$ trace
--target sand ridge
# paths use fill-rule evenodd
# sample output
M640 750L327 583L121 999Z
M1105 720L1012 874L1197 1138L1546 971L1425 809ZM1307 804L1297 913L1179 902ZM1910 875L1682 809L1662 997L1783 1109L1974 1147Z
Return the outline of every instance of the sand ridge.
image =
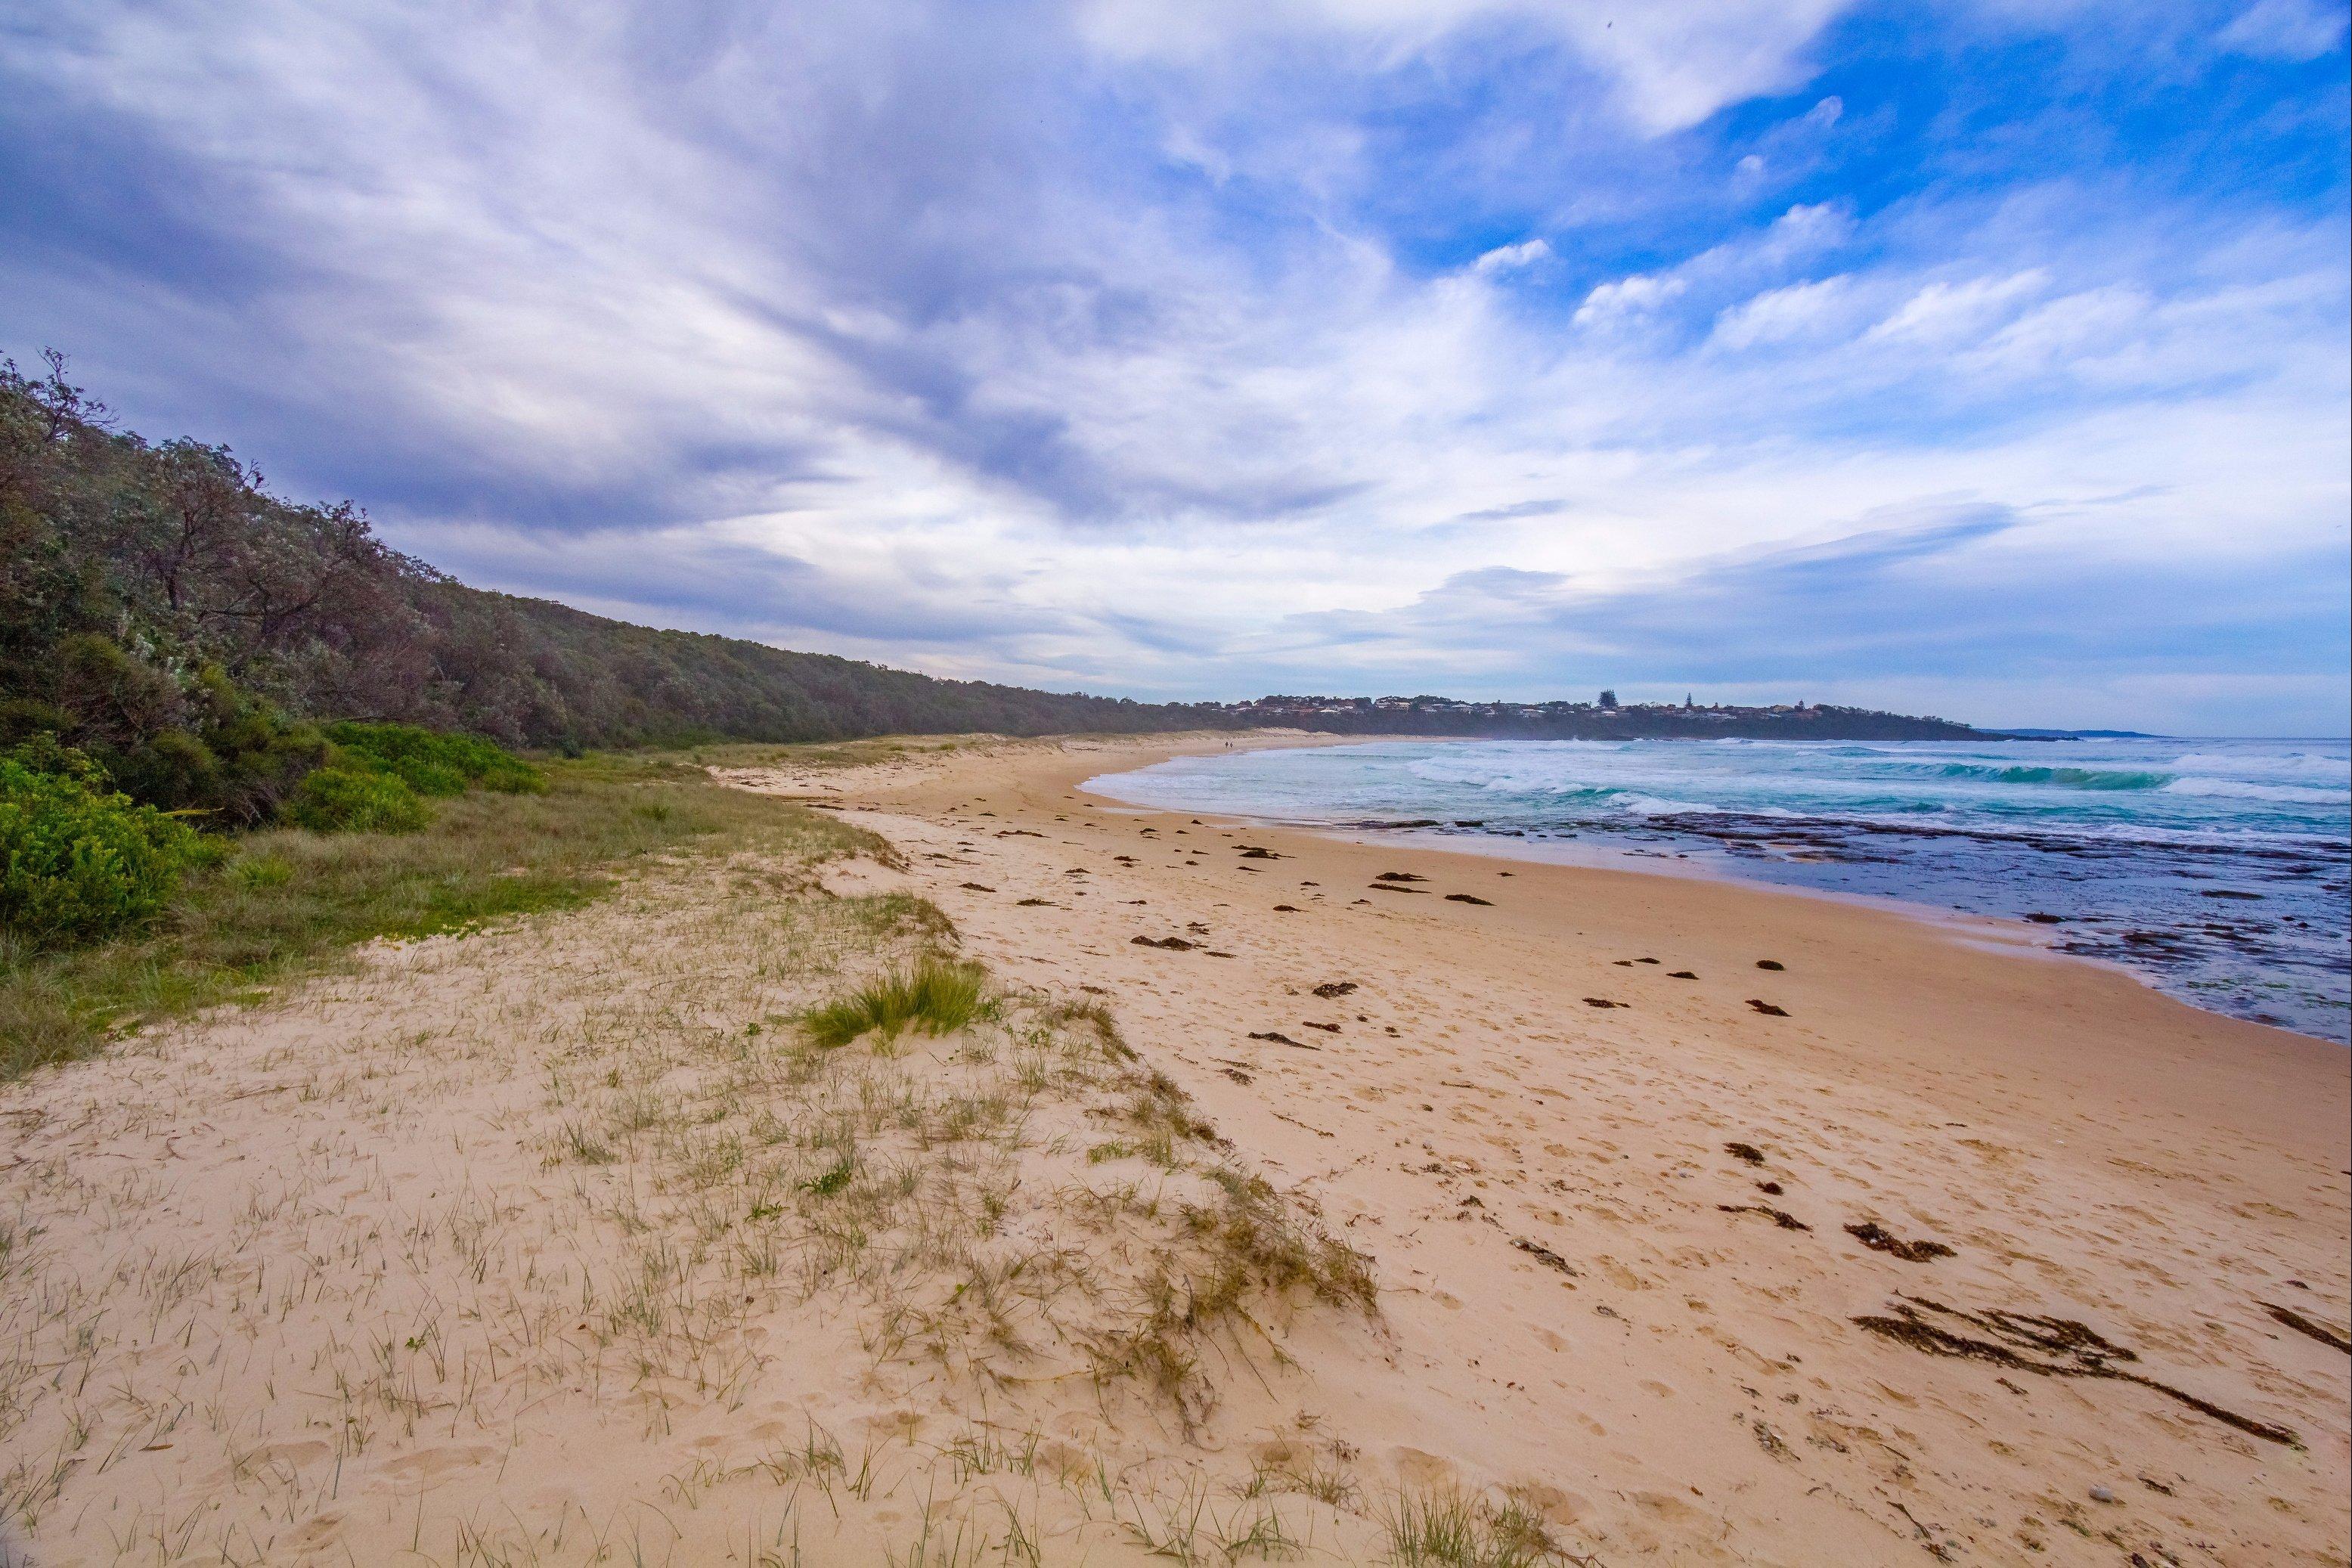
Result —
M1005 992L953 1030L822 1044L798 1037L797 1008L942 940L933 910L904 898L819 895L803 861L749 851L655 867L586 910L482 934L378 947L350 973L130 1039L105 1057L6 1086L0 1203L0 1562L13 1563L1139 1563L1250 1544L1370 1561L1380 1528L1354 1501L1353 1450L1318 1429L1297 1358L1375 1378L1391 1352L1352 1253L1301 1220L1080 995ZM893 875L869 858L826 869L846 887Z
M980 955L1012 975L1089 986L1242 1146L1376 1259L1402 1353L1394 1378L1328 1391L1330 1426L1393 1460L1487 1480L1538 1474L1557 1489L1577 1542L1601 1559L1881 1563L1921 1551L1958 1562L2344 1562L2347 1543L2347 1357L2269 1310L2347 1320L2347 1057L2336 1047L2188 1009L2110 970L1989 950L1946 927L1822 900L1674 878L1508 862L1122 807L1082 794L1082 779L1227 739L1025 743L901 757L869 768L764 771L739 783L823 797L908 851L913 885L947 908Z

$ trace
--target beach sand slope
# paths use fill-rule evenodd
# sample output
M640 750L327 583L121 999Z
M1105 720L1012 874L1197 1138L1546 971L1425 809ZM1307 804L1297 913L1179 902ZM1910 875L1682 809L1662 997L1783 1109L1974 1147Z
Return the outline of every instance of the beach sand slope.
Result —
M976 952L1009 975L1101 992L1129 1032L1269 1174L1375 1259L1398 1365L1371 1384L1320 1385L1327 1424L1396 1475L1541 1483L1568 1539L1602 1561L1887 1563L1927 1554L1978 1562L2343 1563L2347 1544L2347 1203L2352 1060L2337 1047L2189 1009L2108 968L2049 957L1988 924L1965 930L1844 903L1689 879L1517 863L1129 809L1082 793L1081 780L1231 738L1030 743L909 754L867 768L757 771L740 783L824 798L908 851L912 881L953 915Z

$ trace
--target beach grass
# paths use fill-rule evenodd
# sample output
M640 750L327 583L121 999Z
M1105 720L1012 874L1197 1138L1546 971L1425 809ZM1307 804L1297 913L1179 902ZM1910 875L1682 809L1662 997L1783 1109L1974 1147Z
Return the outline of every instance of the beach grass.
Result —
M961 1029L979 1016L986 1002L984 976L977 965L929 957L908 970L894 971L803 1013L801 1021L803 1031L813 1043L827 1048L838 1048L873 1032L888 1042L910 1027L936 1037Z
M0 937L0 1080L94 1053L120 1028L249 996L327 963L357 942L456 932L591 900L631 868L671 854L781 849L806 858L881 847L871 835L797 806L721 786L688 763L658 757L593 756L546 763L544 794L471 793L440 803L430 831L408 834L328 834L282 827L236 837L217 868L188 879L162 915L142 929L90 947L54 952Z
M107 1126L128 1147L194 1119L216 1123L269 1165L258 1196L234 1161L162 1177L127 1162L121 1191L89 1186L79 1158L26 1166L39 1228L0 1226L0 1263L37 1353L0 1359L0 1530L71 1534L83 1451L215 1455L234 1493L203 1526L207 1551L246 1547L265 1506L313 1513L348 1466L373 1471L437 1451L436 1433L496 1434L502 1466L541 1462L515 1414L625 1400L651 1442L851 1359L866 1389L946 1397L961 1430L908 1424L835 1437L841 1408L818 1400L723 1456L679 1451L641 1492L646 1519L732 1507L751 1482L780 1508L806 1490L812 1530L914 1542L899 1561L1041 1562L1038 1542L1132 1542L1181 1562L1289 1561L1321 1532L1376 1542L1383 1516L1352 1447L1284 1407L1284 1451L1242 1475L1196 1446L1291 1386L1293 1320L1357 1335L1379 1331L1371 1261L1322 1229L1315 1207L1260 1178L1177 1080L1138 1055L1104 992L1045 993L973 963L947 913L896 881L911 858L820 811L717 785L683 758L552 763L546 795L453 796L430 833L396 836L268 832L243 838L143 936L0 974L12 1005L44 983L78 1032L46 1059L101 1053L110 1027L226 1000L257 1004L16 1089L29 1100L79 1081L123 1086ZM108 1293L180 1334L256 1333L332 1402L319 1461L274 1458L281 1415L267 1383L193 1401L174 1392L195 1363L134 1366L127 1341L79 1333ZM572 1527L562 1510L478 1522L420 1510L402 1533L420 1557L549 1560ZM455 1156L479 1179L388 1218L410 1195L368 1184L332 1217L341 1242L318 1248L328 1217L302 1193L407 1149ZM369 1291L388 1251L430 1287L431 1309L388 1325ZM171 1213L194 1190L235 1206L236 1245L184 1239ZM300 1258L301 1279L266 1291L226 1288L235 1255ZM358 942L483 929L473 940L361 954ZM892 875L814 874L845 854ZM135 1527L183 1552L159 1510ZM110 1389L101 1410L57 1391ZM127 1275L110 1266L128 1248L149 1261Z
M1564 1558L1539 1515L1513 1498L1498 1503L1455 1487L1401 1491L1382 1511L1390 1562L1399 1568L1536 1568Z

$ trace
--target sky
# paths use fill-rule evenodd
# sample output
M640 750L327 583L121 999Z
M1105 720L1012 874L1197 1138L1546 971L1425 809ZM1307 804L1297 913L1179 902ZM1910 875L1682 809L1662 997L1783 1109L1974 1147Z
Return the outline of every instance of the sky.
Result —
M729 0L482 5L476 0L0 0L0 348L23 362L52 344L134 430L228 445L298 500L358 500L393 543L471 582L656 625L726 633L945 674L1161 700L1318 692L1844 701L1999 723L2335 736L2352 729L2352 401L2347 7L2341 0L869 0L839 8Z

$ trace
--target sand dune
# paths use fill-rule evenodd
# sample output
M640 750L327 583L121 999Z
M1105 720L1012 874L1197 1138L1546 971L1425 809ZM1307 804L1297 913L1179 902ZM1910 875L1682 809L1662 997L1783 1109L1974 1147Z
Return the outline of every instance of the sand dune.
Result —
M0 1407L5 1557L26 1562L846 1563L1375 1562L1462 1535L1478 1562L1706 1563L2343 1563L2347 1536L2347 1058L2336 1047L2190 1011L2106 970L1848 905L1685 879L1536 866L1113 808L1077 782L1193 742L982 743L744 770L736 783L821 803L897 848L819 862L751 854L667 864L585 911L373 952L359 970L0 1089ZM1003 998L970 1028L824 1051L793 1042L796 1010L943 941L920 900L944 910Z

